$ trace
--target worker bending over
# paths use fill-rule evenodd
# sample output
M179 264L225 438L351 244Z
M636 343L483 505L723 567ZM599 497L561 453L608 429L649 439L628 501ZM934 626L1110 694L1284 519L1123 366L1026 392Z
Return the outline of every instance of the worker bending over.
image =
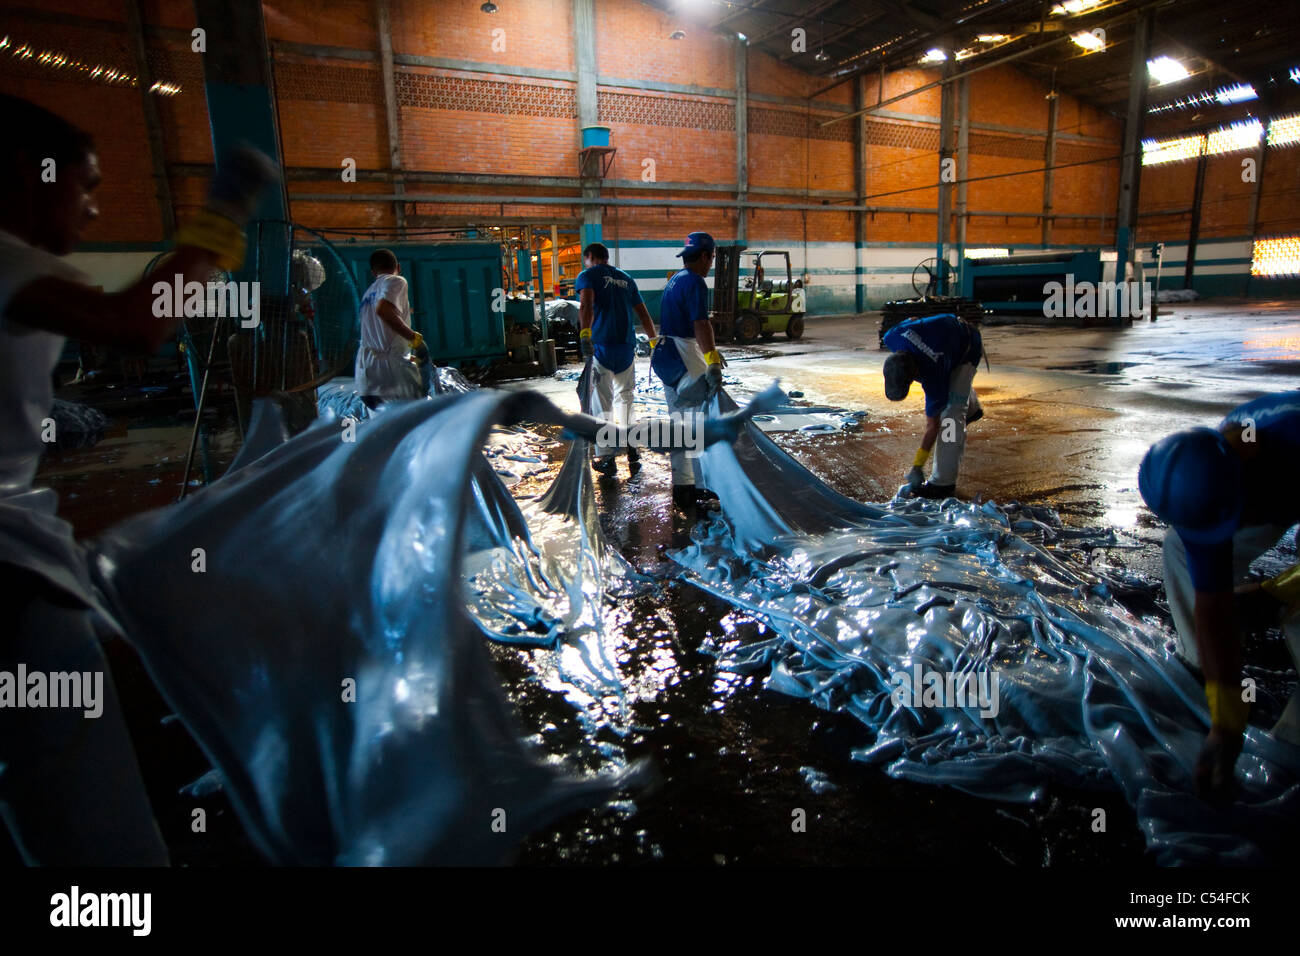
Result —
M355 364L356 390L366 405L373 409L384 401L418 399L426 394L419 366L429 360L422 335L411 328L409 322L408 286L394 254L389 249L379 249L371 254L369 261L373 280L363 296L360 309L361 337Z
M121 633L90 579L85 552L74 540L72 527L56 515L57 494L32 485L43 450L42 431L53 404L52 378L67 337L148 353L158 350L182 317L156 317L154 283L205 282L219 269L237 270L245 252L245 226L265 185L277 174L270 159L246 147L221 156L206 205L177 233L175 252L125 290L106 295L64 260L99 213L93 194L101 179L97 152L90 136L54 114L21 99L0 95L0 127L15 132L0 143L0 578L7 584L6 626L0 630L0 672L93 673L103 676L99 715L58 707L0 707L0 811L26 863L49 865L159 865L168 862L99 638Z
M662 296L660 308L660 337L652 353L652 367L664 386L665 396L670 414L689 420L698 419L699 404L682 398L682 389L704 377L709 395L721 389L723 360L716 348L708 307L708 290L705 280L714 259L715 242L707 232L692 232L687 238L685 248L675 255L682 258L684 267L669 279ZM670 454L673 485L673 504L688 514L700 503L715 500L717 496L698 486L693 460L681 449Z
M602 243L593 242L583 252L584 269L576 279L575 287L580 293L580 347L583 355L592 361L593 385L591 413L621 426L631 426L635 381L635 330L633 314L638 318L653 347L656 341L654 325L634 280L630 276L608 264L609 251ZM593 466L596 470L608 475L616 474L615 449L597 446ZM630 473L639 469L639 451L629 444L626 451Z
M885 334L883 343L892 353L884 363L885 394L889 400L897 402L907 398L912 381L920 381L924 392L926 424L920 446L905 480L912 493L928 499L942 499L953 495L964 450L966 426L982 417L983 411L971 386L983 351L980 331L951 313L903 321ZM927 482L923 470L933 450L934 456L933 470Z
M1271 605L1274 619L1288 611L1285 632L1291 654L1300 663L1300 614L1289 613L1300 609L1300 564L1264 584L1233 591L1254 560L1275 545L1300 518L1300 496L1295 495L1294 482L1300 471L1300 390L1269 394L1233 409L1215 429L1201 427L1169 435L1151 447L1140 465L1139 489L1150 509L1171 525L1163 545L1165 588L1178 636L1180 656L1203 672L1211 725L1196 766L1197 791L1214 803L1227 802L1234 791L1233 768L1240 753L1250 705L1243 699L1241 680L1241 644L1235 623L1251 603ZM1272 733L1277 738L1300 747L1300 700L1293 694Z

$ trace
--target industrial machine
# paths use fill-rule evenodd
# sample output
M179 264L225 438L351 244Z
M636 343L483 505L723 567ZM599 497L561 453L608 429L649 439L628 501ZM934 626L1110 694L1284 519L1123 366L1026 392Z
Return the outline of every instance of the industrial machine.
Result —
M1013 313L1042 313L1047 295L1043 287L1052 282L1065 282L1067 276L1072 276L1074 283L1086 282L1097 283L1106 278L1105 272L1113 273L1114 254L1094 249L1076 252L1014 254L1006 256L968 259L963 267L960 284L961 295L980 300L989 311Z
M793 279L788 252L767 250L747 253L743 245L717 245L715 252L715 277L713 303L710 318L718 340L749 344L761 338L768 340L781 331L791 340L800 339L804 329L805 297L802 283ZM784 265L784 279L769 279L766 272L770 267L779 270ZM743 259L754 258L745 276Z
M911 319L943 314L953 314L973 324L978 324L987 311L979 301L964 295L958 296L942 295L938 293L942 285L938 259L931 257L918 264L913 270L912 285L917 298L887 301L882 308L882 317L879 329L880 348L884 348L884 336L890 329L902 322Z

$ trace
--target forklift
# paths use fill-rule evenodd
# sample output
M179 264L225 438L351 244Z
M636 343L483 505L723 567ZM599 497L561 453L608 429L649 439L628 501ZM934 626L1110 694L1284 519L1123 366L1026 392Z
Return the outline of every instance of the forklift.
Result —
M745 245L716 245L715 259L714 307L709 315L718 341L735 341L741 344L750 344L761 338L767 341L783 330L790 340L801 338L804 329L805 293L801 281L793 280L788 252L767 250L745 253ZM773 267L779 270L783 262L785 280L766 279L767 268ZM742 277L742 256L753 259L748 275Z

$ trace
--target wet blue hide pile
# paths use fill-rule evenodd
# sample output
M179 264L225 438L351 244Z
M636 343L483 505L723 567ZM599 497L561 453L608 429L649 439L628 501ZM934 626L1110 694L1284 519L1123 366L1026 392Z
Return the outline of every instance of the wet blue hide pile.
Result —
M982 796L1013 801L1035 800L1051 782L1075 788L1119 788L1136 812L1148 845L1162 863L1255 863L1267 861L1270 830L1300 813L1300 754L1254 727L1237 768L1242 794L1232 811L1216 811L1192 795L1194 762L1209 721L1203 693L1191 674L1167 649L1167 635L1117 604L1105 577L1078 560L1063 559L1048 542L1073 534L1047 524L1033 510L949 501L864 505L834 493L752 425L736 444L710 445L701 459L704 481L721 499L723 516L675 556L693 583L765 621L772 635L765 640L720 648L722 667L743 672L765 672L768 687L853 716L874 733L874 742L853 754L899 778L948 785ZM715 412L730 405L724 394Z

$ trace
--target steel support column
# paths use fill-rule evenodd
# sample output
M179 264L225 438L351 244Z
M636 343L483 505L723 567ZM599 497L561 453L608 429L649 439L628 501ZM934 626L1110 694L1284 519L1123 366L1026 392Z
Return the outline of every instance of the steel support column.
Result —
M855 308L858 313L866 311L866 287L865 258L867 213L861 210L854 211L855 239ZM858 207L865 206L866 184L866 114L861 114L854 122L854 167L855 203ZM861 74L856 80L854 86L855 109L860 110L865 107L866 91L866 74Z
M395 87L395 71L391 37L390 0L377 0L376 9L387 136L389 152L389 166L392 171L393 192L400 196L405 192L401 152L400 129L397 94ZM399 229L405 229L405 202L399 201L394 204L395 225Z
M944 83L941 90L939 145L938 210L936 260L939 280L936 292L940 295L947 294L948 269L947 264L947 247L951 237L952 184L955 179L955 165L949 162L953 157L955 114L955 91L952 83ZM944 65L945 78L953 70L949 59Z
M573 0L575 51L575 62L577 70L578 135L580 144L582 128L598 125L597 73L596 69L594 0ZM584 249L589 243L602 240L601 206L589 203L583 205L583 224L581 232L581 245ZM600 181L586 175L588 170L584 170L582 194L585 199L595 199L600 197Z
M1045 169L1043 187L1042 208L1043 216L1041 226L1041 247L1046 248L1050 245L1052 237L1052 228L1054 180L1054 167L1056 160L1059 117L1059 97L1054 90L1049 102L1048 125L1044 157L1044 165Z
M214 154L218 165L228 149L244 140L269 155L282 170L284 165L279 133L270 58L261 0L195 0L196 22L206 33L206 52L202 58L206 96ZM257 265L253 253L261 242L263 294L287 290L288 275L279 275L287 266L289 236L285 230L269 229L250 229L249 256L242 271L250 275ZM287 193L282 179L277 187L265 190L255 215L258 220L289 220Z
M1117 254L1116 281L1126 281L1132 265L1138 213L1139 191L1142 169L1142 139L1146 112L1149 81L1147 64L1150 54L1154 15L1148 10L1140 13L1135 19L1130 71L1128 104L1121 160L1121 175L1117 214L1116 248Z
M747 65L747 42L736 37L736 98L735 117L736 139L737 189L737 225L736 238L739 243L745 243L747 236L747 216L744 204L748 197L748 141L747 122L748 100Z

